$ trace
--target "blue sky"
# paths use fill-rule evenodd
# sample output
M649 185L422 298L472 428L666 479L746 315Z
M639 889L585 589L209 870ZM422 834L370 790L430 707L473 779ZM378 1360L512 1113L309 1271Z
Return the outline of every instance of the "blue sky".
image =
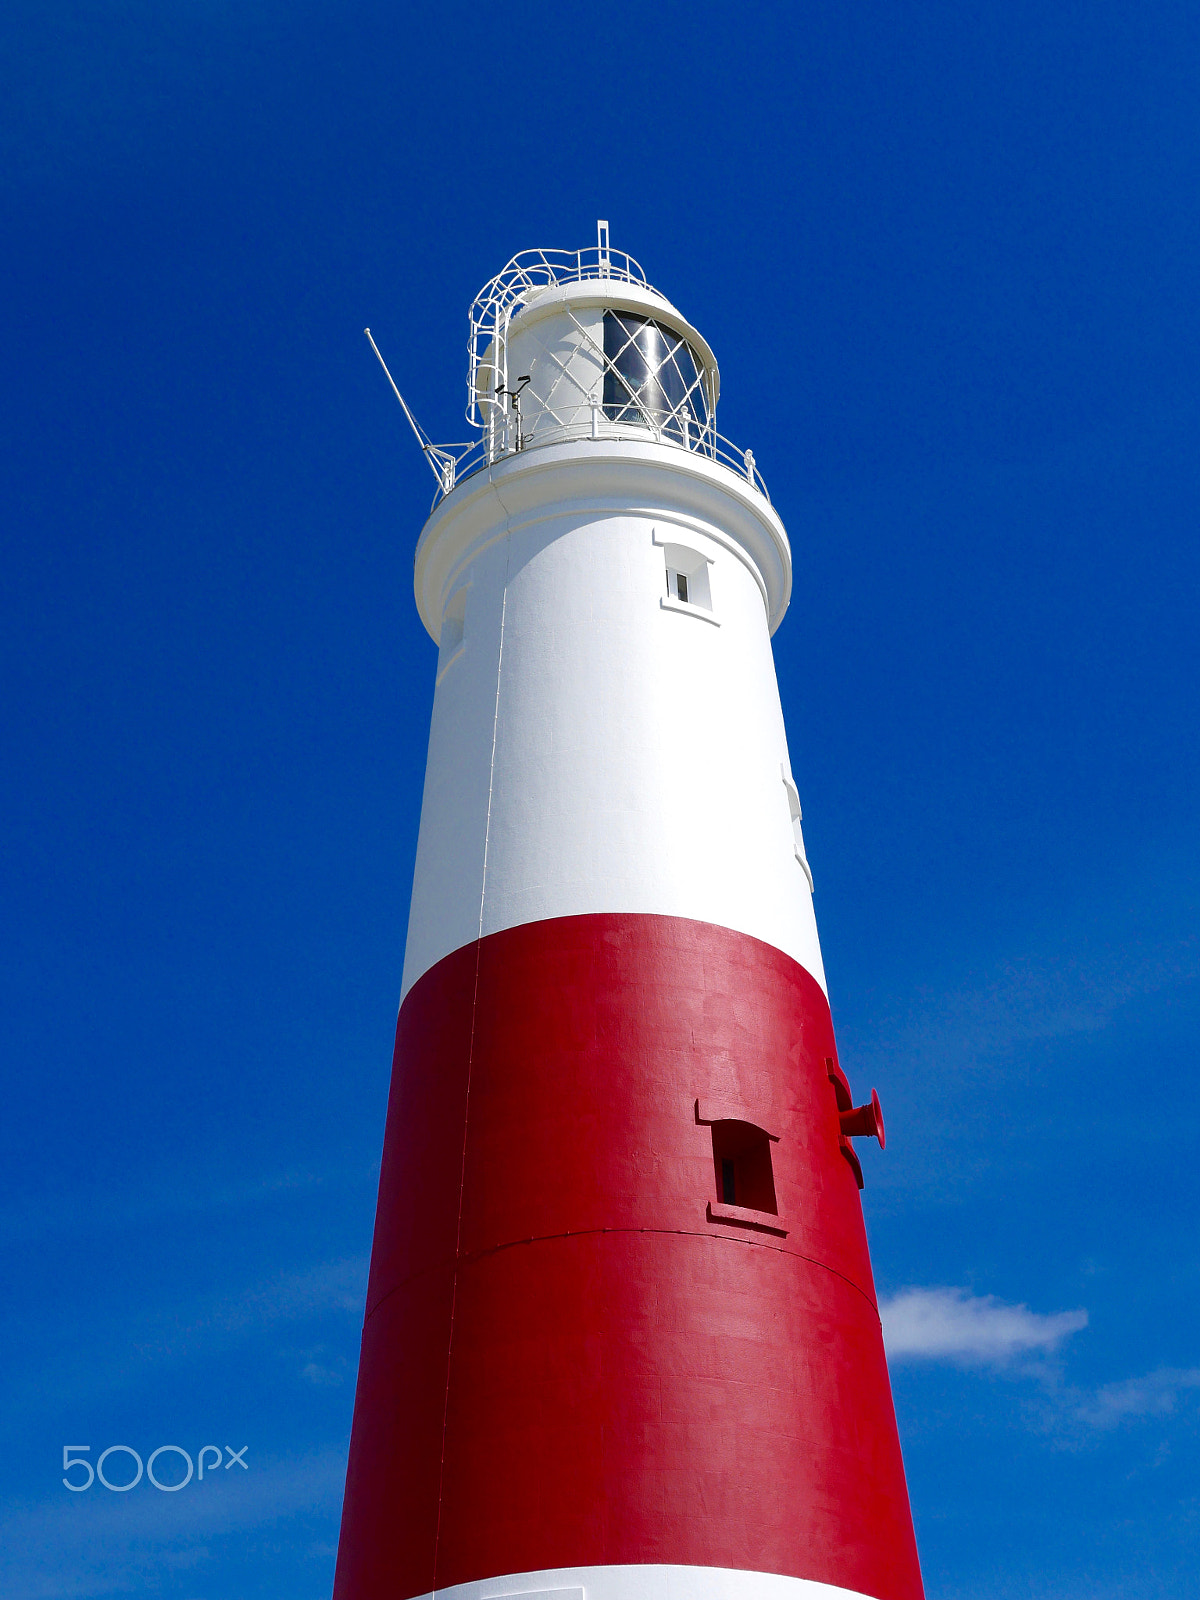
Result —
M591 243L597 215L710 341L722 366L721 430L753 450L794 542L797 592L775 644L842 1056L855 1087L879 1086L889 1149L866 1155L866 1207L929 1600L1170 1600L1195 1594L1200 1510L1197 1188L1191 1117L1200 1011L1196 802L1200 21L1186 4L551 7L9 2L0 29L3 305L3 833L0 1421L0 1590L12 1600L144 1593L185 1600L329 1594L435 660L411 601L411 555L433 486L360 331L369 322L416 414L435 437L460 439L468 301L517 248ZM177 1494L63 1489L62 1446L249 1450Z

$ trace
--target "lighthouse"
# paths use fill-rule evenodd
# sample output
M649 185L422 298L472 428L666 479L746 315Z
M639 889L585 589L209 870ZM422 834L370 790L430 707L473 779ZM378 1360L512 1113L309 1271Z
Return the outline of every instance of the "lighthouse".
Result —
M720 373L706 340L599 226L596 248L518 254L481 292L470 311L467 446L426 446L438 489L415 551L416 605L439 655L335 1588L336 1600L845 1600L921 1600L922 1587L860 1201L862 1169L854 1141L884 1135L878 1097L858 1105L835 1043L802 828L802 773L789 752L770 643L804 577L753 457L716 431Z

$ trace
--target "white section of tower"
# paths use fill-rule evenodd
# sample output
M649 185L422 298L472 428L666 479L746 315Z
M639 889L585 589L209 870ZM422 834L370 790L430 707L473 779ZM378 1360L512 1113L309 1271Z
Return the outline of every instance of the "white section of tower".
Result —
M699 335L655 292L592 281L544 292L512 319L506 350L509 374L531 377L515 427L527 444L463 480L439 504L418 542L415 579L418 608L440 650L402 992L439 960L479 936L536 920L592 913L649 913L713 923L761 939L793 956L825 987L809 878L770 642L791 594L791 557L783 526L758 488L730 468L645 428L613 427L602 414L604 308L627 309L680 332L696 352L715 396L716 366Z
M723 1568L654 1564L555 1569L463 1583L435 1591L419 1600L869 1600L858 1592L817 1581L775 1574Z

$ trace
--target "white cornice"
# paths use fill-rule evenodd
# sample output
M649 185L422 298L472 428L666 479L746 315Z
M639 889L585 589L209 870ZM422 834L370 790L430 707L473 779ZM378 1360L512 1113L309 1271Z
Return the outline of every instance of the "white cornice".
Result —
M730 468L673 446L633 441L581 440L537 449L507 458L467 478L439 503L420 534L415 555L414 586L417 606L426 630L437 641L448 589L469 562L497 539L550 518L576 519L591 514L660 517L697 530L734 552L750 569L762 594L771 633L779 626L790 600L792 580L791 548L780 518L759 491Z

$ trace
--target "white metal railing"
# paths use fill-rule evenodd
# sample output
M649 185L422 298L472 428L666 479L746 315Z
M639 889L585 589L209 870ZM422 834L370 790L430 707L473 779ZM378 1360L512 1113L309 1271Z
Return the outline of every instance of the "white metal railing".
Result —
M610 249L607 222L598 223L598 246L573 251L537 249L520 252L477 294L469 313L467 420L475 427L484 428L488 425L484 412L487 392L495 393L507 386L508 376L505 363L508 322L528 297L538 290L581 281L606 280L629 283L645 289L651 288L640 264L628 253Z
M519 435L508 416L503 429L475 440L436 447L438 460L434 470L439 479L431 510L462 481L489 466L519 453L577 440L624 441L665 444L731 468L770 501L769 492L751 450L738 447L709 424L686 430L657 426L648 418L643 425L606 420L603 406L597 404L586 407L586 416L573 420L562 420L556 415L552 425L535 427L533 432ZM541 412L536 421L541 424L550 413Z

